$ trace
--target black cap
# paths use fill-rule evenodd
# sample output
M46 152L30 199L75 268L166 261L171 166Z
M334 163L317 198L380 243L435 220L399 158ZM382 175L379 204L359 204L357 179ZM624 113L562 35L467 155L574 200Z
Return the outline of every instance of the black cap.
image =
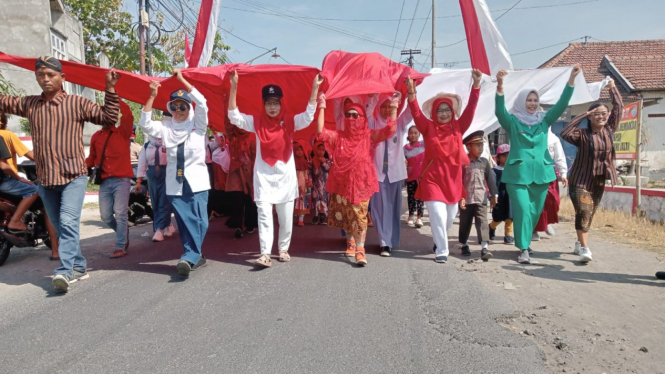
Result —
M175 91L170 95L170 99L169 102L171 102L177 100L181 100L186 101L186 102L191 104L192 101L187 91L183 89L180 89Z
M35 70L37 70L42 67L46 67L58 72L62 73L62 66L59 60L51 56L42 56L36 59Z
M483 142L484 132L481 130L472 133L466 137L464 138L463 142L466 146L466 144L477 143L481 143Z
M269 84L271 85L264 86L262 90L262 97L263 101L265 101L271 98L278 99L282 99L283 95L282 89L278 86L273 84Z

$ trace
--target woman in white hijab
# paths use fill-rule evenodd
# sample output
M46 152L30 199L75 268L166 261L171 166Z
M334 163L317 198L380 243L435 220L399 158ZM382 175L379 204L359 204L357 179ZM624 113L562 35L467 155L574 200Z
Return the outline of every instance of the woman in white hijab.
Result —
M200 92L185 80L179 69L174 69L174 74L185 89L179 89L172 93L167 107L172 116L172 120L156 121L151 119L152 106L160 85L157 81L150 82L150 96L142 112L139 125L145 133L156 138L161 138L167 153L166 182L166 194L173 207L184 251L177 265L178 274L187 277L190 272L204 266L206 261L200 250L208 227L207 210L208 192L210 185L207 167L205 163L205 143L208 121L206 100ZM192 102L197 106L192 108Z
M517 262L528 264L530 260L532 234L542 212L550 182L555 180L554 162L548 151L548 129L563 113L568 106L574 90L575 79L582 69L577 65L572 69L568 83L556 105L547 112L541 111L538 90L524 89L518 95L511 115L506 109L503 91L503 82L508 72L500 71L497 76L497 90L495 112L499 122L509 136L511 148L502 176L502 182L506 183L506 187L514 212L515 244L521 252Z

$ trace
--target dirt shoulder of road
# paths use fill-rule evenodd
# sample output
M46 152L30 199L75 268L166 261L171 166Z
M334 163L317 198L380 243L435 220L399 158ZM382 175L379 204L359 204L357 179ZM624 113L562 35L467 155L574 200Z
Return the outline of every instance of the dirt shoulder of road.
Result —
M597 229L590 233L590 245L594 261L585 266L577 261L578 257L572 253L575 240L574 223L564 221L554 226L557 234L551 237L541 234L542 240L531 244L536 253L532 258L539 264L520 265L515 262L518 253L515 247L503 244L502 225L497 231L497 240L489 247L495 257L487 263L478 259L480 247L472 244L473 257L459 257L460 249L452 248L450 253L458 259L450 263L459 270L473 273L489 288L509 299L518 312L500 317L497 322L525 338L533 341L545 352L547 368L554 373L665 373L665 312L665 281L655 279L655 271L665 271L665 258L662 247L626 245L630 242L618 227L607 227L618 232ZM452 231L454 239L457 232L456 226Z

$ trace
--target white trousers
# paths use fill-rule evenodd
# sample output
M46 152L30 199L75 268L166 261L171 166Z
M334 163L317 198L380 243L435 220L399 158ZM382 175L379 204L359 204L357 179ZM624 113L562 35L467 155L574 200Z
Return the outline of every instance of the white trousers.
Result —
M263 201L256 201L258 213L258 223L259 235L261 254L265 254L270 255L272 250L274 237L273 224L273 205L277 213L279 226L278 249L280 251L289 249L292 234L293 224L294 201L278 204L273 204Z
M436 245L436 256L448 256L449 252L448 239L447 235L452 226L458 210L458 204L449 204L439 201L425 201L426 206L429 214L430 221L430 225L434 241Z

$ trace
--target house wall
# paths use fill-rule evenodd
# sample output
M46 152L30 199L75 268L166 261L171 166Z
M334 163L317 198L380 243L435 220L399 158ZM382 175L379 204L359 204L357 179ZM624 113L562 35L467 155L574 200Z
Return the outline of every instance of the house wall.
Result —
M3 21L3 36L0 40L0 51L10 54L28 57L34 57L44 55L51 55L51 29L65 39L66 44L67 60L85 63L83 32L82 23L75 18L68 14L52 9L50 0L3 0L0 9L0 17ZM34 72L7 64L0 64L0 71L3 76L28 95L40 94L41 90L35 79ZM22 136L26 135L20 131L19 117L12 115L7 128ZM84 128L84 141L87 145L92 134L99 128L95 125L86 124ZM84 88L81 92L82 96L94 101L95 97L92 89ZM71 93L73 86L67 85L65 90Z
M665 117L651 118L648 117L649 114L660 114L665 115L665 91L659 91L655 92L643 93L644 99L653 98L662 98L658 104L643 108L643 132L646 143L644 146L644 154L648 162L649 167L651 171L661 170L665 169Z

